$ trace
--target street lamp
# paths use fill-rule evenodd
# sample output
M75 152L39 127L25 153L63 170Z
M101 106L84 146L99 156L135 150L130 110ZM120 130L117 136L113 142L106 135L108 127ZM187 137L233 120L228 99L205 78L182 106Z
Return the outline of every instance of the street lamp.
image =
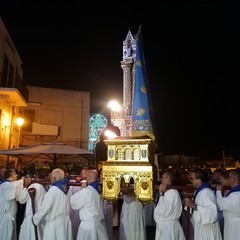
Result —
M119 125L119 121L121 118L121 110L122 110L121 106L117 101L113 100L111 100L108 104L107 106L110 110L110 121L114 126L118 126Z
M20 117L16 119L16 123L18 126L19 127L18 130L17 145L17 149L19 147L20 139L21 128L24 123L24 119Z
M116 135L113 131L107 129L104 133L104 134L106 137L112 139L110 138L114 138L117 137L117 133Z
M121 108L120 104L116 101L115 100L111 100L108 104L108 106L111 110L113 112L120 112Z
M115 101L110 101L107 106L110 110L109 114L108 112L107 122L107 126L101 131L99 136L99 140L96 144L95 150L96 156L96 161L98 164L107 160L107 146L104 142L104 140L114 138L118 136L120 136L120 130L117 126L113 124L113 112L117 111L120 112L121 108L121 106Z

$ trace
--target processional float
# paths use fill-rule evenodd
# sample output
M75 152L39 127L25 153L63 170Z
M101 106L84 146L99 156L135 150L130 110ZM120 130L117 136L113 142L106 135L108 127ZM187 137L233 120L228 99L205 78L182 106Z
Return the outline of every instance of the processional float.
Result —
M123 43L123 61L120 63L123 70L123 84L124 88L123 95L123 108L119 115L115 116L111 116L111 122L119 128L122 137L117 137L113 139L107 139L103 141L107 146L107 160L102 166L102 174L103 180L102 197L110 202L118 199L120 194L121 184L123 182L128 185L133 182L135 194L138 199L143 202L148 202L153 200L153 166L150 161L151 145L152 145L153 135L148 102L148 91L146 81L147 75L145 69L145 63L144 56L140 41L141 27L134 38L130 31L129 31L125 40Z
M116 201L119 197L120 192L121 188L121 184L124 180L125 184L129 185L130 183L134 182L134 189L136 196L140 201L145 202L153 201L153 167L149 160L149 156L151 151L151 144L152 140L149 138L145 138L117 137L117 138L105 140L105 144L107 144L107 154L108 158L106 162L102 166L102 176L103 180L102 197L110 202Z

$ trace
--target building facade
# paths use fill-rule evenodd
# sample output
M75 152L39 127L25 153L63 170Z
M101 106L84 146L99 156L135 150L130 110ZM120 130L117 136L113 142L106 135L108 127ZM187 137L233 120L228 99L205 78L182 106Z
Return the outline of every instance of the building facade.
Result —
M21 59L6 27L0 16L0 149L7 149L25 146L29 146L52 141L59 141L73 146L80 147L84 149L88 149L90 106L90 93L87 92L29 86L23 81L23 72ZM0 165L7 165L9 158L1 154L0 159ZM24 123L21 127L15 123L18 117L24 118Z
M86 92L49 88L38 87L32 86L28 86L29 92L29 99L27 107L20 107L20 112L24 119L26 119L26 123L22 127L20 142L20 146L36 145L45 142L55 141L64 142L70 145L87 149L88 147L89 127L90 105L90 93Z
M22 79L23 73L22 66L21 68L22 63L21 59L5 26L0 16L0 149L6 149L10 148L17 147L19 138L19 128L15 121L20 115L19 111L19 107L26 107L28 100L28 90L25 83ZM1 163L2 157L0 160L0 165Z

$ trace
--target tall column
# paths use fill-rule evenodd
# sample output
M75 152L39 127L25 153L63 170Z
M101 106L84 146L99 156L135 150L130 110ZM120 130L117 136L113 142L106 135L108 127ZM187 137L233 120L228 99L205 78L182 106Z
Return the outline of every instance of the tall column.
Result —
M121 66L123 70L123 108L124 114L125 116L129 116L131 115L132 107L132 85L133 87L132 80L132 68L133 62L131 58L128 62L123 62L122 61Z
M136 54L136 42L133 36L130 31L129 31L126 38L123 42L123 59L121 62L121 66L123 70L123 100L122 109L119 113L112 115L111 120L113 124L117 126L120 130L121 132L121 136L130 136L131 132L132 116L132 102L134 71L134 65Z

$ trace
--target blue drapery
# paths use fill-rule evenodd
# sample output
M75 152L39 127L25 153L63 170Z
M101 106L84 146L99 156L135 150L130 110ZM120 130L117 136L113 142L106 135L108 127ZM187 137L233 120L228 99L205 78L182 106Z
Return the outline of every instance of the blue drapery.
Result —
M135 70L135 74L133 88L133 94L132 117L132 128L131 135L134 136L148 136L152 138L154 141L155 137L153 131L152 123L150 117L149 104L148 91L146 82L147 78L146 70L145 61L143 50L140 42L138 38L136 40L136 51Z

